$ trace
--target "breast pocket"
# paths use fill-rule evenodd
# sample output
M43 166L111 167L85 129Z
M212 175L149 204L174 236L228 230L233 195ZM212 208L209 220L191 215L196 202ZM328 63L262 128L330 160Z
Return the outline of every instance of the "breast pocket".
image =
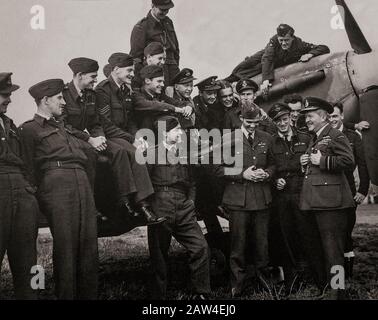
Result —
M94 103L90 103L86 105L86 112L88 116L94 116L96 113L95 105Z
M112 121L115 125L120 126L124 120L124 112L123 107L122 105L118 103L113 103L111 109L111 115Z
M265 165L267 161L267 155L268 149L267 145L257 145L256 149L255 149L257 161L257 165L264 166L266 166Z
M311 197L311 207L315 209L336 208L340 207L342 203L342 195L341 182L338 176L313 176L311 184L312 184Z
M56 147L59 143L59 136L58 132L59 130L57 127L56 129L43 132L38 135L38 140L41 145L44 145L50 147Z

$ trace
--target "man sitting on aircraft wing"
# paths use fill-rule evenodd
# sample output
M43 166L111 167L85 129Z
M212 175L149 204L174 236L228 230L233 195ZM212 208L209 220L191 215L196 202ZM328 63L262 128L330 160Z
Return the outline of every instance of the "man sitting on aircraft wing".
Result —
M329 53L330 51L328 47L324 45L316 45L302 41L302 40L294 35L295 31L292 27L286 24L280 24L277 29L277 34L271 38L265 49L259 51L250 57L248 57L235 68L232 73L227 79L233 83L241 78L250 78L259 74L262 72L262 78L263 82L260 89L266 93L274 79L274 69L283 66L298 62L306 62L313 58L313 57Z

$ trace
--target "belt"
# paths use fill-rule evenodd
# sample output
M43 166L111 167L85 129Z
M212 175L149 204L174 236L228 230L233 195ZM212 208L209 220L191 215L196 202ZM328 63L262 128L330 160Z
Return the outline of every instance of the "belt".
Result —
M154 185L154 191L157 192L178 192L182 193L187 194L187 190L183 187L173 186L164 186Z
M82 165L78 163L74 163L67 161L52 161L44 163L40 166L40 170L44 171L48 170L61 169L84 169L83 165Z

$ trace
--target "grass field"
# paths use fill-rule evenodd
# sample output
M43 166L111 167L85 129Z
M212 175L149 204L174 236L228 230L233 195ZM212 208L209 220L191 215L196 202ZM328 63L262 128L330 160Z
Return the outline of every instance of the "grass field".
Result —
M99 279L100 283L99 292L99 298L106 300L122 299L133 300L142 300L148 298L148 285L151 272L149 261L147 241L145 228L138 228L120 237L99 239L99 248L100 268ZM358 215L357 224L354 232L356 260L354 281L348 284L349 297L354 300L365 300L378 299L378 205L361 206ZM171 276L168 291L168 299L184 299L188 296L186 292L187 276L189 272L185 252L179 244L173 241L170 256L170 272ZM40 299L54 299L54 294L52 276L52 240L50 234L46 233L40 235L38 241L38 263L46 269L46 289L40 291ZM283 291L281 285L270 286L270 293L258 287L251 286L243 299L262 300L280 299L279 293ZM2 267L0 285L0 299L13 299L12 282L8 264L5 258ZM213 287L212 299L230 299L227 285L227 277L221 277L212 283ZM290 299L311 299L317 291L312 284L303 282L299 292Z

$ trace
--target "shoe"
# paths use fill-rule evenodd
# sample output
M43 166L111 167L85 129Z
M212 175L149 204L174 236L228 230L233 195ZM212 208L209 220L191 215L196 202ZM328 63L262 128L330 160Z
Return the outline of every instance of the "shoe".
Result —
M166 218L162 217L156 217L154 213L147 207L146 206L142 206L140 209L139 213L144 216L147 225L153 225L162 223L166 221Z
M234 300L235 299L241 298L242 294L241 291L236 288L232 288L231 291L231 296Z
M193 294L190 299L191 300L210 300L208 296L205 294Z
M97 215L96 213L97 219L98 221L102 221L103 222L108 221L108 218L106 216L102 215L102 213L98 211L97 210Z
M127 210L127 213L134 217L138 216L137 215L137 214L131 205L130 202L126 201L123 201L121 205L122 208Z

